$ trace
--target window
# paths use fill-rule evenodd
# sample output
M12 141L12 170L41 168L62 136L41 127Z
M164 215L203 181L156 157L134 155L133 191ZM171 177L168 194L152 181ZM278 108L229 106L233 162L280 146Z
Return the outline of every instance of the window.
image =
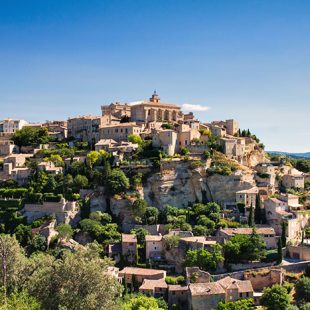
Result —
M249 297L249 292L246 292L246 297Z
M239 297L241 298L242 297L242 293L239 293Z

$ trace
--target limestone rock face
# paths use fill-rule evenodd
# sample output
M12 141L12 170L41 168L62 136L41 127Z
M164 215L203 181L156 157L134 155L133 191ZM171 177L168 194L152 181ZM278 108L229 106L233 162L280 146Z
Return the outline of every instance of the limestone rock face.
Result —
M201 201L203 198L203 194L206 190L206 186L205 181L206 177L206 173L204 168L189 169L189 168L180 164L171 169L163 171L154 175L148 179L147 185L143 188L144 194L144 199L151 205L161 208L167 204L182 208L187 206L189 202Z
M237 171L229 176L216 174L207 177L206 182L208 188L208 192L210 196L209 199L216 202L221 204L227 202L231 201L235 201L236 193L238 191L247 189L252 188L255 184L254 178L253 174L249 171L250 172L242 171Z
M193 169L190 165L183 162L178 162L174 166L170 165L169 169L164 169L159 173L155 174L149 178L147 184L143 187L144 199L151 205L161 209L167 204L181 208L187 207L188 203L192 203L205 201L215 201L219 203L223 203L229 201L234 201L236 191L252 188L255 184L252 170L235 171L232 175L228 176L216 174L208 177L206 167L198 167Z
M103 195L97 195L93 197L91 197L90 202L90 208L91 212L100 211L105 212L107 209L106 197Z
M263 150L259 149L254 149L253 151L248 154L244 160L244 165L248 166L249 167L253 167L260 163L269 161L269 159L267 159L266 154Z
M133 205L134 200L123 198L111 198L110 203L110 209L113 215L118 217L120 221L121 224L122 222L122 230L126 232L129 232L131 228L133 228L136 223L134 217L132 205Z

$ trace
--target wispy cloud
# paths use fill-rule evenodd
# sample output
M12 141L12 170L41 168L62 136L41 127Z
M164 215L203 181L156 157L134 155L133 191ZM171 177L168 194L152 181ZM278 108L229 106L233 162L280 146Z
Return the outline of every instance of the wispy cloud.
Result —
M182 104L182 110L187 111L193 111L191 112L198 111L207 111L211 108L210 107L201 105L192 104L184 103L186 104Z

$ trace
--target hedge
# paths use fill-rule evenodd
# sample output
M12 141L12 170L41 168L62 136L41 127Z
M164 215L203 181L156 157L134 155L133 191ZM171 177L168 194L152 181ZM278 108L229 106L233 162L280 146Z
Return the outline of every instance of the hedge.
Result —
M20 200L6 200L0 199L0 210L5 211L16 211L22 208L22 201Z
M1 188L0 191L0 197L7 198L24 198L28 192L28 189L26 188L17 188L13 189L7 188Z

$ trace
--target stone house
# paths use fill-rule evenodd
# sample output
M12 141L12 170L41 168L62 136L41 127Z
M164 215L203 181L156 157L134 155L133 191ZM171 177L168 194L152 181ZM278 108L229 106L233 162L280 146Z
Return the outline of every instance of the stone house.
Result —
M143 131L144 127L142 127L138 125L134 122L129 122L131 123L123 123L112 125L108 125L100 128L99 131L99 135L100 139L111 139L117 141L115 142L128 141L128 136L133 134L140 135Z
M171 308L173 305L177 305L178 309L182 310L186 310L190 309L189 304L189 288L186 284L186 286L176 285L169 285L168 288L168 304Z
M150 259L155 260L161 259L163 248L163 237L160 235L146 235L145 237L145 241L146 247L145 245L146 253L146 259Z
M1 123L1 127L0 127L3 133L14 133L18 130L22 129L24 126L28 124L28 122L24 120L15 119L11 119L10 118L3 120Z
M117 263L120 262L121 258L122 250L121 243L117 243L113 244L108 244L106 249L108 257L112 259Z
M293 214L289 212L287 203L286 202L275 197L272 197L265 200L264 203L265 212L267 221L270 226L273 227L277 235L280 235L281 233L282 220L284 217L289 218L293 218Z
M180 124L177 128L177 143L179 148L181 147L185 147L189 146L194 139L200 139L200 137L201 135L197 126L193 128L193 127L187 124ZM191 123L194 125L195 125L195 123Z
M301 174L287 174L283 176L283 178L282 182L283 186L287 189L292 188L298 188L303 189L304 187L304 176Z
M56 167L54 163L54 162L49 161L47 162L42 162L38 164L38 170L40 171L44 171L49 174L59 174L63 172L63 168L61 167Z
M136 235L132 234L122 234L121 246L122 250L122 256L130 263L134 263L136 259L137 247L137 239Z
M189 286L190 303L193 310L209 310L217 308L220 301L226 301L226 293L223 287L219 283L215 282L211 282L209 283L191 283Z
M251 281L247 280L238 280L228 276L216 282L218 283L224 288L226 295L225 300L228 301L236 301L240 299L247 298L253 298L253 293L254 293Z
M73 137L75 140L80 141L86 141L90 143L94 143L98 141L99 139L99 128L104 125L105 121L104 117L97 116L93 116L89 115L90 116L82 116L68 119L68 137Z
M8 140L3 140L5 141L0 141L0 156L6 156L11 155L15 147L15 146L12 142Z
M27 159L33 156L32 154L13 154L4 158L4 164L11 163L12 163L12 168L24 167Z
M218 243L214 240L208 240L208 238L204 236L193 236L189 237L181 237L179 241L179 247L182 248L190 250L205 249L211 251L212 251L212 247L216 245Z
M228 240L235 235L251 235L253 232L253 228L224 228L226 229L221 229L217 231L217 237L219 238L219 242L222 243L226 242ZM276 234L274 228L270 227L256 227L256 233L260 236L261 236L264 241L266 244L266 248L269 249L273 249L277 248L277 239Z
M256 198L258 194L259 191L257 187L252 187L252 188L244 190L238 191L236 193L236 202L237 204L242 203L247 208L251 208L252 206L254 210L256 206Z
M253 298L254 292L251 282L248 280L240 280L232 278L228 276L215 282L205 283L193 283L189 284L190 296L192 308L194 310L206 310L217 309L218 303L221 301L226 301L226 302L249 298Z
M144 279L144 280L142 284L139 288L139 292L144 294L148 296L152 296L158 298L163 297L161 298L167 299L168 287L164 278L160 278L162 279Z
M175 154L175 153L178 149L177 138L177 134L174 130L170 129L163 129L156 131L154 130L152 133L152 141L153 147L162 147L164 152L171 156Z
M68 136L68 122L66 121L51 121L42 124L43 127L47 128L49 136L53 139L58 140L62 140L67 138Z
M116 103L112 103L109 105L103 105L101 106L102 116L111 116L115 118L121 119L122 117L126 116L130 117L131 115L131 106L127 104L121 104L117 102Z
M142 285L142 284L145 279L154 280L165 279L166 275L166 271L164 270L151 269L134 267L125 267L124 269L119 272L119 276L123 279L128 287L131 288L137 283L138 287Z
M125 141L117 142L115 140L111 139L102 139L98 141L95 146L95 150L98 151L103 150L107 152L114 152L125 153L129 154L138 149L139 146L140 145Z

